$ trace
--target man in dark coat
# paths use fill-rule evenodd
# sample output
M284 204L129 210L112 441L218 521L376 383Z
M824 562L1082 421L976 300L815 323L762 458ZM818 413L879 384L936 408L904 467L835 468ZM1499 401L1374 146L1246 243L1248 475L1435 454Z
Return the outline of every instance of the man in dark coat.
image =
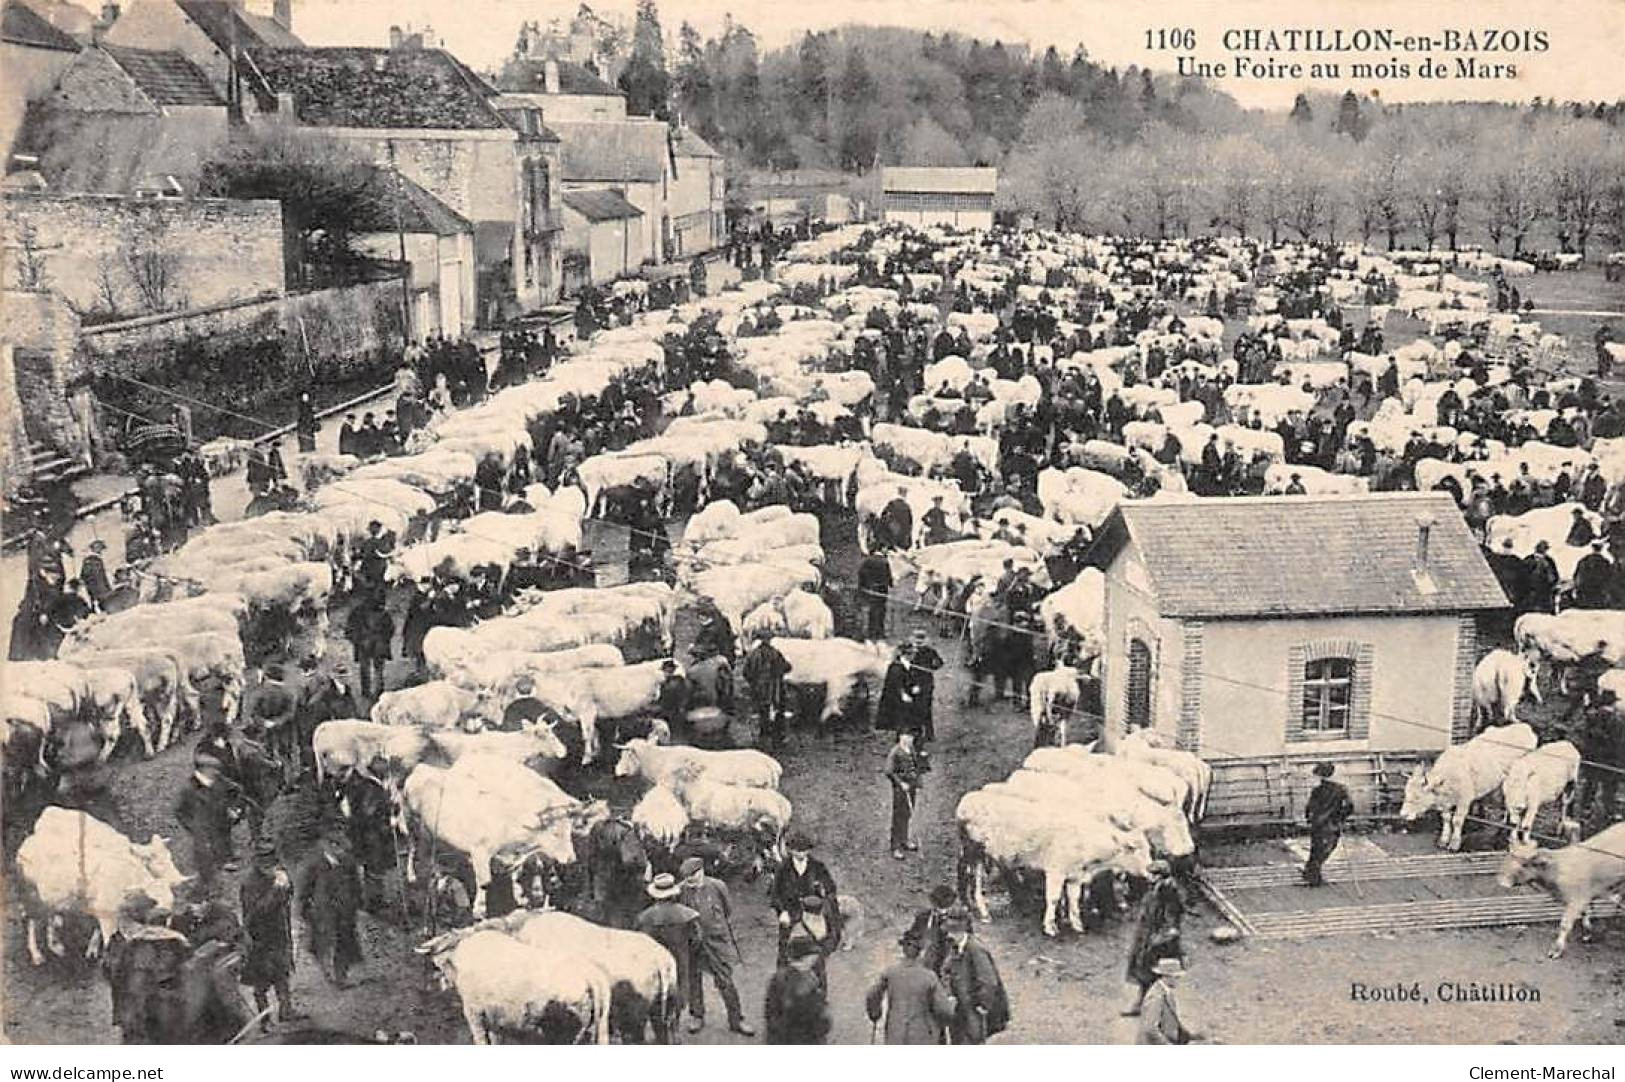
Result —
M634 929L649 936L666 948L676 962L679 988L694 1020L703 1023L703 1004L697 966L697 956L701 948L702 934L700 913L679 901L681 889L671 873L662 873L655 876L645 889L652 902L637 915Z
M897 495L884 506L879 519L880 531L879 543L874 548L881 551L894 550L905 550L911 547L913 532L913 512L906 498L907 489L899 486Z
M1584 609L1605 609L1611 607L1615 572L1615 565L1603 551L1605 543L1601 540L1594 540L1592 544L1592 550L1578 561L1573 576L1573 607Z
M742 961L731 925L732 902L726 883L705 874L703 859L697 857L687 857L679 867L681 903L698 914L698 934L695 953L696 970L688 1006L691 1018L689 1032L697 1032L704 1027L705 1010L702 976L710 975L727 1012L729 1029L744 1036L754 1036L755 1030L744 1021L739 995L732 976L733 961Z
M301 453L310 453L316 451L316 438L319 428L310 394L306 391L300 393L297 405L295 427L298 448Z
M105 542L96 538L89 543L89 553L82 562L79 576L89 597L98 611L106 611L105 604L112 591L103 554L106 548Z
M912 730L922 745L934 739L933 705L935 673L943 666L943 657L928 643L925 629L914 628L910 641L900 647L886 674L877 713L876 727L894 731Z
M299 885L300 913L305 924L307 944L319 963L325 978L337 989L348 988L347 974L350 967L363 959L356 927L356 917L361 904L358 870L343 837L330 833L321 840L317 852L302 869Z
M832 1026L827 999L827 987L818 965L822 958L818 945L807 940L796 940L767 984L764 1002L765 1043L772 1044L807 1045L825 1043Z
M857 574L857 587L867 615L866 638L871 641L882 641L885 636L885 627L889 596L894 584L890 563L884 554L872 552L861 561Z
M357 431L355 415L351 413L346 415L338 431L338 450L341 455L360 455L357 444Z
M954 1019L955 1004L935 972L922 960L922 939L911 929L899 939L903 958L882 972L867 992L865 1006L871 1022L876 1025L885 1016L884 1043L888 1045L937 1045L943 1043L945 1026Z
M1315 776L1321 779L1309 797L1305 814L1310 828L1311 846L1308 859L1302 871L1302 878L1311 887L1323 885L1321 869L1339 842L1343 824L1353 811L1353 805L1347 790L1340 784L1331 780L1334 770L1331 763L1320 763L1314 769Z
M829 933L826 950L838 945L841 932L841 921L835 881L825 865L810 855L815 841L804 831L798 830L791 835L786 845L788 857L780 867L769 892L770 904L776 913L779 930L779 955L781 963L785 958L792 925L801 918L806 900L812 898L822 899Z
M290 754L285 755L289 769L296 774L304 766L314 766L312 738L315 728L327 721L361 717L355 697L347 682L348 666L336 661L328 672L318 671L314 658L307 658L301 665L310 669L300 690L295 711Z
M758 721L759 740L776 748L783 745L785 737L783 717L784 679L790 668L789 662L772 643L770 634L766 630L758 632L756 645L745 658L742 667L743 674Z
M1549 553L1549 542L1542 540L1537 542L1534 553L1525 559L1525 592L1520 611L1550 613L1555 611L1555 600L1560 578L1555 562Z
M270 989L275 988L278 1021L287 1022L296 1017L290 996L289 979L295 966L291 925L292 885L290 877L278 859L275 843L268 838L256 844L253 865L240 886L239 899L247 941L240 978L242 983L252 989L256 1009L262 1012L267 1009Z
M1127 967L1128 980L1136 986L1136 998L1122 1013L1129 1017L1140 1012L1147 990L1156 980L1155 965L1161 958L1182 957L1181 924L1184 912L1184 903L1168 863L1155 859L1151 864L1151 884L1140 904Z
M175 808L176 818L191 837L193 860L205 896L213 896L216 890L220 871L232 858L232 827L238 813L219 760L208 756L199 756L194 771Z
M948 942L943 923L948 912L957 903L957 896L953 888L945 885L938 885L931 890L929 897L929 907L917 912L907 932L917 938L921 946L921 964L931 971L936 972L948 949Z
M392 655L392 646L395 629L394 622L385 605L382 590L373 590L364 594L359 598L348 619L346 627L346 637L351 643L359 673L360 692L363 698L371 699L384 691L385 668Z
M970 915L961 907L956 907L945 916L944 924L949 940L949 950L940 967L939 977L956 1004L950 1030L951 1044L984 1044L988 1038L1006 1029L1011 1018L1008 997L992 955L971 933Z

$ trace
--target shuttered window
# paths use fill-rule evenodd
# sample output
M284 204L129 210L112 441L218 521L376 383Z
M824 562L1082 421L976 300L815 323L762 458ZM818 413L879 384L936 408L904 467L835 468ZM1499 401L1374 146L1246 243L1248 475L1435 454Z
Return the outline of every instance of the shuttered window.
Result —
M1152 724L1152 710L1153 658L1151 648L1140 638L1131 638L1128 645L1128 674L1125 719L1129 729L1148 727Z
M1293 647L1289 652L1286 722L1286 741L1361 740L1369 736L1373 649L1371 645L1350 640L1326 640Z

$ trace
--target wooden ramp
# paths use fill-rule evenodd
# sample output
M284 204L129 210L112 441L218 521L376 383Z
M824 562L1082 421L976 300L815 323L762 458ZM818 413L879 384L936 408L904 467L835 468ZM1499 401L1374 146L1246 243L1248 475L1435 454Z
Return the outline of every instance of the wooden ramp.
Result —
M1557 922L1563 905L1546 893L1534 888L1504 889L1494 881L1504 853L1486 852L1465 854L1429 854L1328 861L1323 870L1326 886L1314 889L1303 887L1297 863L1205 869L1197 877L1209 899L1246 936L1269 939L1408 930L1432 930ZM1593 919L1617 915L1622 907L1617 899L1594 901L1589 912Z

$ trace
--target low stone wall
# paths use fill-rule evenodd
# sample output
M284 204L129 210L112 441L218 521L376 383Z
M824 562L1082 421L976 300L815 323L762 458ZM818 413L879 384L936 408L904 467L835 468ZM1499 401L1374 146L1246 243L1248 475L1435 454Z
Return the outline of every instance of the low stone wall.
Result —
M103 409L103 427L121 427L131 413L156 420L167 418L180 396L198 401L190 404L194 435L200 442L224 434L250 438L291 419L297 388L310 384L345 384L387 376L401 354L401 281L394 279L301 294L272 296L84 329L79 351Z

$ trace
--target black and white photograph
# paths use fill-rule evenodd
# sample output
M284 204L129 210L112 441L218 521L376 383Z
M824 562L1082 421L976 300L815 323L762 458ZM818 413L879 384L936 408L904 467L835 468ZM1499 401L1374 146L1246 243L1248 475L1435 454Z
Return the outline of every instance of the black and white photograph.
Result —
M9 1054L100 1045L219 1046L209 1069L274 1073L246 1050L315 1045L1554 1045L1546 1076L1474 1069L1471 1079L1615 1077L1588 1047L1625 1041L1625 2L921 0L104 0L3 0L0 26L0 1038ZM741 1052L643 1065L744 1071Z

